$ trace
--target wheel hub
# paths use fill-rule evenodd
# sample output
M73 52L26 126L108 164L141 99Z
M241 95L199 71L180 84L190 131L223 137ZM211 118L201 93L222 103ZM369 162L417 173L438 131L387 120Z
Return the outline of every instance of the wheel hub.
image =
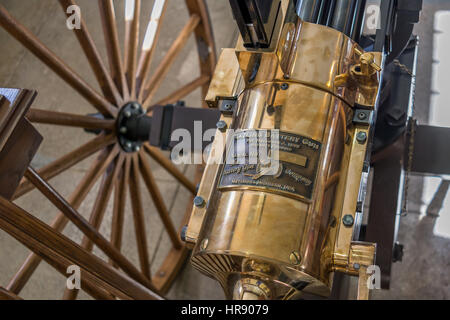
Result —
M144 110L139 102L129 102L122 107L117 118L117 137L120 145L124 151L130 153L139 151L143 143L149 140L149 136L151 127L151 118L146 115Z

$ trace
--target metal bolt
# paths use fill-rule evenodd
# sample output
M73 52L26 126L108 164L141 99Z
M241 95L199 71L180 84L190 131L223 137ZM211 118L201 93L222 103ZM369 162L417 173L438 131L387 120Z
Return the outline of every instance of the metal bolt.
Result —
M208 242L209 242L207 238L203 240L200 246L201 251L202 250L206 250L207 246L208 246Z
M300 264L301 260L300 254L298 252L292 251L290 255L290 259L291 263L295 264L296 265Z
M397 241L394 245L393 256L393 262L401 262L403 258L404 252L404 245L403 245L398 242Z
M164 277L166 274L166 272L162 271L161 270L158 274L159 277Z
M120 129L120 133L125 134L127 133L127 127L121 127Z
M204 206L205 204L205 200L200 196L196 196L194 199L194 204L195 206L200 208Z
M351 140L351 139L350 135L347 131L345 139L345 144L349 144Z
M355 270L359 270L360 268L360 264L356 263L354 265L353 263L353 267Z
M233 106L230 104L228 103L224 105L224 109L229 111L230 110L231 110Z
M141 148L139 145L135 145L137 146L134 146L134 150L135 152L139 152Z
M282 91L283 90L287 90L289 88L289 84L285 83L284 82L281 86Z
M137 110L139 107L140 106L136 103L133 103L131 106L131 107L133 110Z
M365 132L361 131L357 133L356 139L360 144L364 144L366 142L367 138L367 134Z
M352 215L348 214L344 216L342 220L344 225L344 226L349 227L353 226L354 222L354 219Z
M131 112L130 111L126 111L125 110L124 115L126 118L130 118L131 116Z
M186 235L188 226L186 225L184 226L183 227L181 231L180 236L180 237L183 242L186 242Z
M216 127L217 125L217 129L221 131L222 132L223 132L227 129L227 125L226 122L221 120L222 121L217 122Z
M133 145L132 144L131 142L127 142L126 145L127 148L130 149L131 149Z
M330 220L330 225L333 229L336 225L336 219L333 215Z
M360 112L358 115L358 119L361 120L365 120L367 118L367 114L363 112Z

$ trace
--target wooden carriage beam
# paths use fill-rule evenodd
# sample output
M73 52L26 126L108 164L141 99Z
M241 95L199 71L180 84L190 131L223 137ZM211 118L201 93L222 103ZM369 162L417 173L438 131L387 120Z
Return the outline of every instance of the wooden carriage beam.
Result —
M83 249L78 245L52 228L18 207L11 202L1 197L0 198L0 228L12 236L44 259L66 277L68 266L77 265L81 271L81 281L82 287L87 281L95 286L105 290L122 299L141 299L162 300L163 298L159 295L141 285L127 276L122 274L103 261L99 258Z

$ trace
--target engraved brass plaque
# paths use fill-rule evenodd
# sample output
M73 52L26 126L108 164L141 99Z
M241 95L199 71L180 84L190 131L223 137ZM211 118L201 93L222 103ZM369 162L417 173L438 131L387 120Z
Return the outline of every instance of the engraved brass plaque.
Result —
M269 190L286 195L303 198L311 199L317 172L321 149L321 143L310 138L288 132L264 130L244 130L235 133L227 155L227 159L221 175L219 189L240 189L240 188L266 191ZM278 162L272 154L278 150ZM254 156L258 150L258 157Z

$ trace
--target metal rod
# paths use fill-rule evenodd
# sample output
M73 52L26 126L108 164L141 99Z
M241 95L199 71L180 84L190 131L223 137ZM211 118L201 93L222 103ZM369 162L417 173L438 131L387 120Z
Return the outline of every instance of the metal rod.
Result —
M351 9L355 1L351 0L337 0L336 2L336 6L332 21L330 26L335 29L339 31L344 32L348 29L348 24L351 23L351 19L348 19L350 15L353 19L353 12L351 12Z
M352 31L352 27L354 26L356 17L357 17L355 9L356 9L356 7L358 0L352 0L350 6L347 17L344 32L344 34L348 35L350 38Z
M355 9L355 15L354 22L352 26L351 34L351 38L358 43L362 33L364 20L366 4L366 0L357 0L357 3Z
M298 15L303 21L316 23L317 21L320 8L322 1L323 0L300 0L299 2L298 0L296 11Z
M322 0L320 5L317 19L317 23L322 25L326 23L327 13L329 9L331 0Z
M330 0L330 1L327 12L326 17L326 22L323 24L327 26L331 26L331 25L333 18L336 6L336 0Z

